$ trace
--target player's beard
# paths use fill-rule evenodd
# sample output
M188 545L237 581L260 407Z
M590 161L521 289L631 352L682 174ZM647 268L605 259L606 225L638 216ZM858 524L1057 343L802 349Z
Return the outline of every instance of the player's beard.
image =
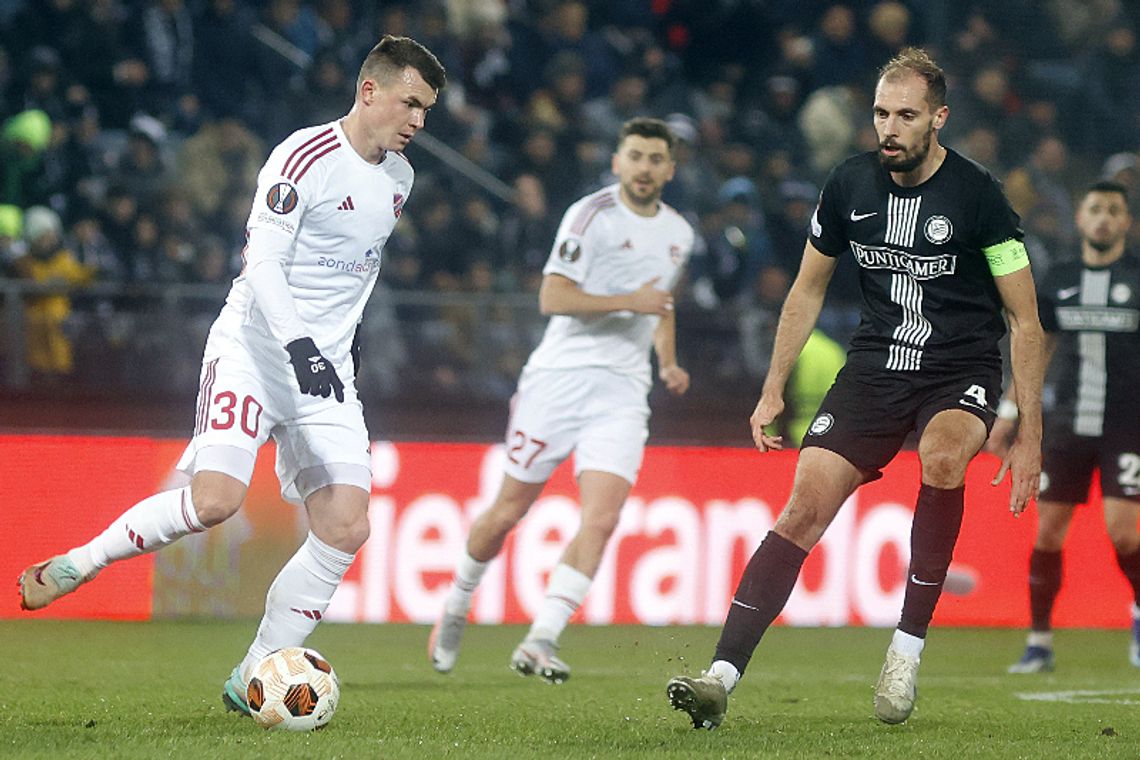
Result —
M879 158L883 167L892 172L905 173L912 171L922 164L929 154L934 129L932 124L911 152L904 149L898 156L890 157L883 154L880 149Z
M636 189L636 181L632 181L622 187L629 198L639 205L648 207L656 205L659 201L661 196L662 186L658 185L651 180L647 181L648 190L643 193L639 193Z

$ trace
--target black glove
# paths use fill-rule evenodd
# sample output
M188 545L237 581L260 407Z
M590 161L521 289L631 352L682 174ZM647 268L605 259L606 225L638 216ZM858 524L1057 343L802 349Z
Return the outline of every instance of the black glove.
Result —
M360 326L358 325L355 331L353 340L350 351L353 363L354 373L354 377L358 377L361 363L361 353Z
M327 398L332 392L339 403L344 401L344 387L331 362L322 355L311 338L306 337L295 340L286 345L301 393Z

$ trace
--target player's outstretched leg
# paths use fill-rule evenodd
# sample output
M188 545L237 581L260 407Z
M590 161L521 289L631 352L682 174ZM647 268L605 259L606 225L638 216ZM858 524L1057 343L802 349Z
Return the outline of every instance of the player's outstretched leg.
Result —
M892 646L888 651L875 689L874 704L875 715L885 723L896 724L906 721L914 709L917 693L917 675L920 659L900 653Z
M433 628L428 643L428 653L434 669L441 673L449 673L454 667L458 658L463 633L467 623L466 615L453 614L445 610Z
M570 667L556 655L558 646L550 640L527 638L517 647L512 655L510 667L522 676L537 675L549 684L561 684L570 678Z
M227 711L236 712L243 716L249 716L250 712L246 697L247 685L241 675L239 667L235 667L229 677L224 683L221 698Z
M63 554L30 566L21 573L18 580L21 596L21 608L28 611L40 609L65 595L75 591L79 586L95 577L99 570L84 575L67 555Z
M700 677L679 676L672 678L667 684L667 696L673 708L687 713L691 719L695 729L705 728L709 730L716 729L724 720L727 708L728 693L723 681L705 672Z

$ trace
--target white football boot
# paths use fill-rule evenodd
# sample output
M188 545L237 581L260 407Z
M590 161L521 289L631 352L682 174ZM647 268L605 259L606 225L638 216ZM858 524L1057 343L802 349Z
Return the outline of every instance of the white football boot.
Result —
M455 615L444 611L432 630L428 644L428 653L434 669L438 672L446 674L452 670L457 662L462 636L466 626L467 620L466 616Z
M570 667L556 655L558 647L551 641L543 639L525 639L515 650L511 659L510 667L522 676L537 675L550 684L561 684L570 678Z
M875 715L885 723L896 724L906 721L914 709L917 693L916 681L920 658L903 655L889 647L875 690L874 703Z

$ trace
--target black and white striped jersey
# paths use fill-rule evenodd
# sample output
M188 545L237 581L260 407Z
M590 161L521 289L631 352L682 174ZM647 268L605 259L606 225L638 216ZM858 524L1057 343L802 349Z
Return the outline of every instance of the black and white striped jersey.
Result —
M1002 304L983 250L1023 236L1018 216L1009 205L997 180L979 165L948 148L944 162L932 177L917 187L901 187L894 182L873 151L857 155L836 166L825 185L809 231L812 244L823 254L836 257L850 250L859 265L863 305L860 325L852 338L847 363L903 372L952 370L980 364L1000 366L999 341L1005 332Z
M1050 383L1055 399L1050 408L1050 416L1070 419L1074 434L1096 438L1118 425L1134 429L1140 422L1136 398L1140 383L1140 259L1128 254L1107 266L1091 267L1078 260L1061 262L1052 266L1037 288L1042 327L1048 332L1057 334L1058 341L1050 372Z

